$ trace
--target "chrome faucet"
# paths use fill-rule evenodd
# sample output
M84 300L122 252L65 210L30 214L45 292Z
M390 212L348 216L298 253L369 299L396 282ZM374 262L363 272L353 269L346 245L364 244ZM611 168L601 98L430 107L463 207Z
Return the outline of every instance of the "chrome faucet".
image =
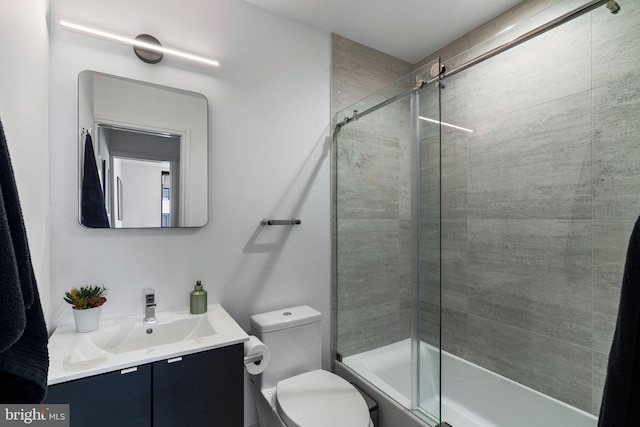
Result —
M145 289L145 310L144 323L152 323L156 322L155 311L156 304L155 301L155 291L152 289Z

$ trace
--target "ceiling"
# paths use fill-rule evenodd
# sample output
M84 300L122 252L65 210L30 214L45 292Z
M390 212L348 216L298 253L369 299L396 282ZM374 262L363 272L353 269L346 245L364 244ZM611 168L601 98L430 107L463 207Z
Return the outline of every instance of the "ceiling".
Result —
M523 0L245 0L248 2L273 12L340 35L413 64L418 62L428 55L517 4Z

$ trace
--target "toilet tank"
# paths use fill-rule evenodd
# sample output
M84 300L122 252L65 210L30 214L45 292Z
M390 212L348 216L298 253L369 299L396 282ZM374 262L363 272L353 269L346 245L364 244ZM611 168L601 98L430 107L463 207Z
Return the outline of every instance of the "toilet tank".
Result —
M271 360L267 369L255 379L260 383L260 388L264 390L275 386L280 380L321 368L321 313L308 306L298 306L250 316L251 334L260 339L269 349L271 356Z

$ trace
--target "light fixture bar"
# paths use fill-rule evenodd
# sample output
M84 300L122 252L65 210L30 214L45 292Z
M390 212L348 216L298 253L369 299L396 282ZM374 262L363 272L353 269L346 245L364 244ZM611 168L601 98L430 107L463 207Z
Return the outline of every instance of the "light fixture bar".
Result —
M429 122L437 124L441 124L441 125L449 127L468 132L473 133L473 130L455 125L429 118L421 116L419 116L419 119Z
M128 37L118 35L89 27L65 21L60 21L60 25L64 29L116 42L138 47L149 50L175 56L209 65L216 67L220 65L218 61L179 50L169 48L148 43Z

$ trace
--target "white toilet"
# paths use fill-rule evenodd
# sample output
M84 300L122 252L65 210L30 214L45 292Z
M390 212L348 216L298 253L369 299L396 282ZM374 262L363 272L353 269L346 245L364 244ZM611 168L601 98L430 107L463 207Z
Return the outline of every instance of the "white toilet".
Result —
M321 313L308 306L299 306L251 316L251 333L264 343L271 353L270 364L262 374L250 376L256 402L261 427L373 427L365 401L358 391L344 379L332 373L321 369Z

